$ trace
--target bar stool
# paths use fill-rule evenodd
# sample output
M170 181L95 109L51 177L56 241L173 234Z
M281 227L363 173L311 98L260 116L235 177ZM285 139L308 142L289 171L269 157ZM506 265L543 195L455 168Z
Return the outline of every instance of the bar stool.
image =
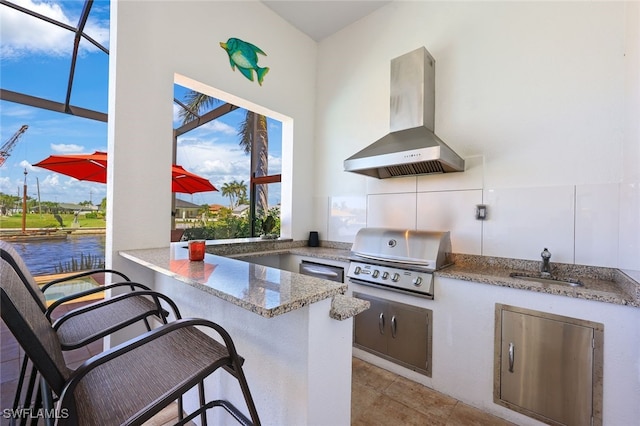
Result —
M0 261L0 312L2 318L41 376L43 411L46 424L69 425L91 425L102 426L144 423L193 387L199 387L200 407L179 422L183 424L199 415L206 425L206 411L215 407L221 407L242 425L259 425L260 421L242 366L244 361L237 353L231 337L220 325L203 319L181 319L162 325L135 338L91 358L76 370L69 369L65 364L58 335L14 269L3 257ZM205 399L203 380L220 368L237 379L249 413L249 417L228 401L220 399L210 400ZM222 343L206 334L203 329L217 334Z
M0 240L0 257L14 270L40 310L51 323L52 315L56 309L65 303L109 289L118 288L125 288L127 293L104 299L70 311L55 320L53 327L57 334L63 351L77 349L138 322L142 322L148 332L153 327L149 321L152 317L161 323L166 323L170 314L162 304L162 299L176 318L180 318L179 310L172 300L162 294L151 291L149 287L130 281L128 277L121 272L105 269L88 271L52 281L40 288L21 257L9 243ZM44 292L59 284L83 277L108 273L126 280L123 282L115 283L76 293L60 298L48 307ZM23 359L13 406L14 410L20 405L20 397L27 373L29 359L26 355ZM30 407L36 377L32 371L22 407Z

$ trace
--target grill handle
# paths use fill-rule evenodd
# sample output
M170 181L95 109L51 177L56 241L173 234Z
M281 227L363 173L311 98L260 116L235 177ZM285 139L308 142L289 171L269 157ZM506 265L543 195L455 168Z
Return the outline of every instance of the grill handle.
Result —
M508 367L508 371L512 373L514 372L514 366L515 350L515 346L513 342L509 342L508 353L508 362L509 366Z
M396 338L397 330L397 322L396 317L394 314L391 319L391 327L392 337L395 338Z
M413 259L407 259L391 256L383 257L385 256L378 256L361 252L352 252L355 256L371 260L394 263L410 265L418 265L426 267L430 266L430 262L425 260L412 258Z

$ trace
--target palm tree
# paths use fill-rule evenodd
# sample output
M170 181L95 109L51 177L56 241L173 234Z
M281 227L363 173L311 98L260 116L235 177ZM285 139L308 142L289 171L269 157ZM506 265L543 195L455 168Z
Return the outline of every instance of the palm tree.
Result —
M183 125L198 118L197 115L205 109L209 109L215 105L220 103L221 101L217 99L200 93L196 91L190 91L185 94L185 103L189 109L181 108L179 112L179 116L183 121Z
M230 209L233 209L239 205L248 203L247 196L247 189L246 185L243 180L239 182L234 180L234 181L225 183L222 185L221 190L222 195L229 197L230 201Z
M210 208L208 204L203 204L199 207L198 212L198 214L208 216L210 212Z
M231 183L224 183L221 188L221 192L223 196L229 197L230 203L230 208L232 211L234 207L235 209L235 203L236 193L234 184L233 182Z
M267 176L268 170L268 138L267 121L265 116L248 111L241 125L240 132L241 139L240 144L244 149L245 153L252 155L251 164L254 178ZM268 208L268 190L265 184L255 186L256 211L265 213Z
M239 181L241 182L233 181L234 188L236 192L237 201L237 205L245 204L249 204L249 200L247 198L247 187L243 180Z
M243 149L246 154L251 154L251 172L254 177L268 176L268 141L267 120L265 116L247 110L245 119L241 124L238 133L241 137L239 144ZM185 104L188 109L181 109L179 115L185 124L197 118L196 114L200 114L203 110L207 110L222 101L195 91L189 91L185 96ZM256 191L256 211L268 211L268 194L266 185L258 185ZM225 194L223 186L223 195L229 196L229 193Z

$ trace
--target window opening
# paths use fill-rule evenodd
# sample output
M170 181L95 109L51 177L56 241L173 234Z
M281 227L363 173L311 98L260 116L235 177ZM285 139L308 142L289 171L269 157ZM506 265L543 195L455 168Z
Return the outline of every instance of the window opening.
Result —
M280 235L282 132L282 123L278 120L188 88L176 83L174 89L174 156L175 162L195 173L207 177L220 192L194 194L194 207L201 206L198 219L183 220L178 214L175 227L187 228L182 239L197 238L215 239L255 237L274 238Z

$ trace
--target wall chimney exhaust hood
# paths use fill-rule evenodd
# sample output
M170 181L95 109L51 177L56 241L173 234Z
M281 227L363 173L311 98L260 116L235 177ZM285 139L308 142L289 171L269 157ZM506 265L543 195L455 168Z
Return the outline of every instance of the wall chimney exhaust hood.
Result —
M344 161L344 170L382 179L394 177L464 171L464 160L448 147L434 132L435 110L435 61L425 48L420 48L391 60L390 113L390 133Z

